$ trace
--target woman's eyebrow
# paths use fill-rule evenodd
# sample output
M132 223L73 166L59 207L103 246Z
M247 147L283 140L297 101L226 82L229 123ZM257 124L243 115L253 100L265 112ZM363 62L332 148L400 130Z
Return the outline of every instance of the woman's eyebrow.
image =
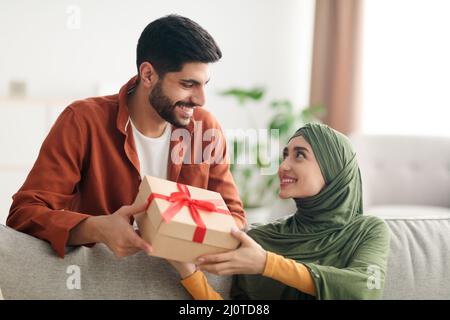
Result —
M309 152L309 150L307 148L299 146L295 146L293 149L296 151L304 151Z

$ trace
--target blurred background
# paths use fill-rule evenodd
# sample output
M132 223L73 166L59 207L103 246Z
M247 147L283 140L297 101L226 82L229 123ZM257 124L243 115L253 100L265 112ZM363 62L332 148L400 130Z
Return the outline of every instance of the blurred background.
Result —
M136 74L135 49L141 31L151 21L171 13L187 16L200 24L213 35L223 52L223 59L211 67L211 80L207 87L207 107L220 121L224 129L280 129L280 144L304 122L321 121L350 136L370 135L450 138L450 98L449 94L450 44L446 39L450 28L450 1L445 0L197 0L188 2L180 0L152 1L60 0L24 1L0 1L0 223L4 223L10 207L12 195L20 188L35 160L42 142L59 113L75 99L117 93L122 85ZM265 165L258 163L249 167L233 167L237 183L249 211L258 210L260 215L267 212L292 210L293 202L275 201L278 182L274 175L262 177L259 170ZM250 180L262 187L253 198L245 196L255 188L249 185ZM449 180L450 160L446 158L442 173ZM450 151L450 144L443 143L445 153Z

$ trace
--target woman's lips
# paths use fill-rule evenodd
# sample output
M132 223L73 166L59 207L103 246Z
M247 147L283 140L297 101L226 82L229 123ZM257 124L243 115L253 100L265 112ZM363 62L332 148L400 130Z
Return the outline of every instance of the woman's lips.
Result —
M285 188L297 182L298 180L294 178L290 177L284 177L280 179L280 186L281 188Z

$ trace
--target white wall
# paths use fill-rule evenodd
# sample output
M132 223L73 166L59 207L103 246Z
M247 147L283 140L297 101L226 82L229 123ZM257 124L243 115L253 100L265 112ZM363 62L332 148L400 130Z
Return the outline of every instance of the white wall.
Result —
M212 66L211 82L208 86L208 107L221 122L224 128L244 128L249 126L248 119L242 116L242 110L231 100L218 96L217 91L234 86L250 87L260 85L268 88L268 98L289 98L300 108L308 103L311 55L314 0L236 0L220 1L214 0L118 1L94 0L62 1L58 0L32 1L0 1L0 97L8 95L8 88L10 80L22 80L26 82L29 99L16 106L8 99L0 99L0 145L2 152L0 163L0 222L9 209L11 194L19 188L36 157L40 145L56 115L71 100L104 93L115 93L135 72L135 47L141 31L150 21L170 13L177 13L195 20L212 34L221 48L224 56L221 61ZM264 127L269 114L263 109L255 118L257 127ZM80 9L80 29L73 29L75 13L71 8Z

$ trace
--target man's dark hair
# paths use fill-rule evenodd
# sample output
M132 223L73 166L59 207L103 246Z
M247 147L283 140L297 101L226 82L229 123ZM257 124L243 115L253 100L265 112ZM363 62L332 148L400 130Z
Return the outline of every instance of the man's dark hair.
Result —
M221 51L211 35L197 23L185 17L177 15L169 15L151 22L143 31L138 41L136 58L138 73L140 65L144 62L150 62L160 77L164 77L167 72L176 72L181 70L184 63L191 62L197 62L210 63L218 61L222 55Z

